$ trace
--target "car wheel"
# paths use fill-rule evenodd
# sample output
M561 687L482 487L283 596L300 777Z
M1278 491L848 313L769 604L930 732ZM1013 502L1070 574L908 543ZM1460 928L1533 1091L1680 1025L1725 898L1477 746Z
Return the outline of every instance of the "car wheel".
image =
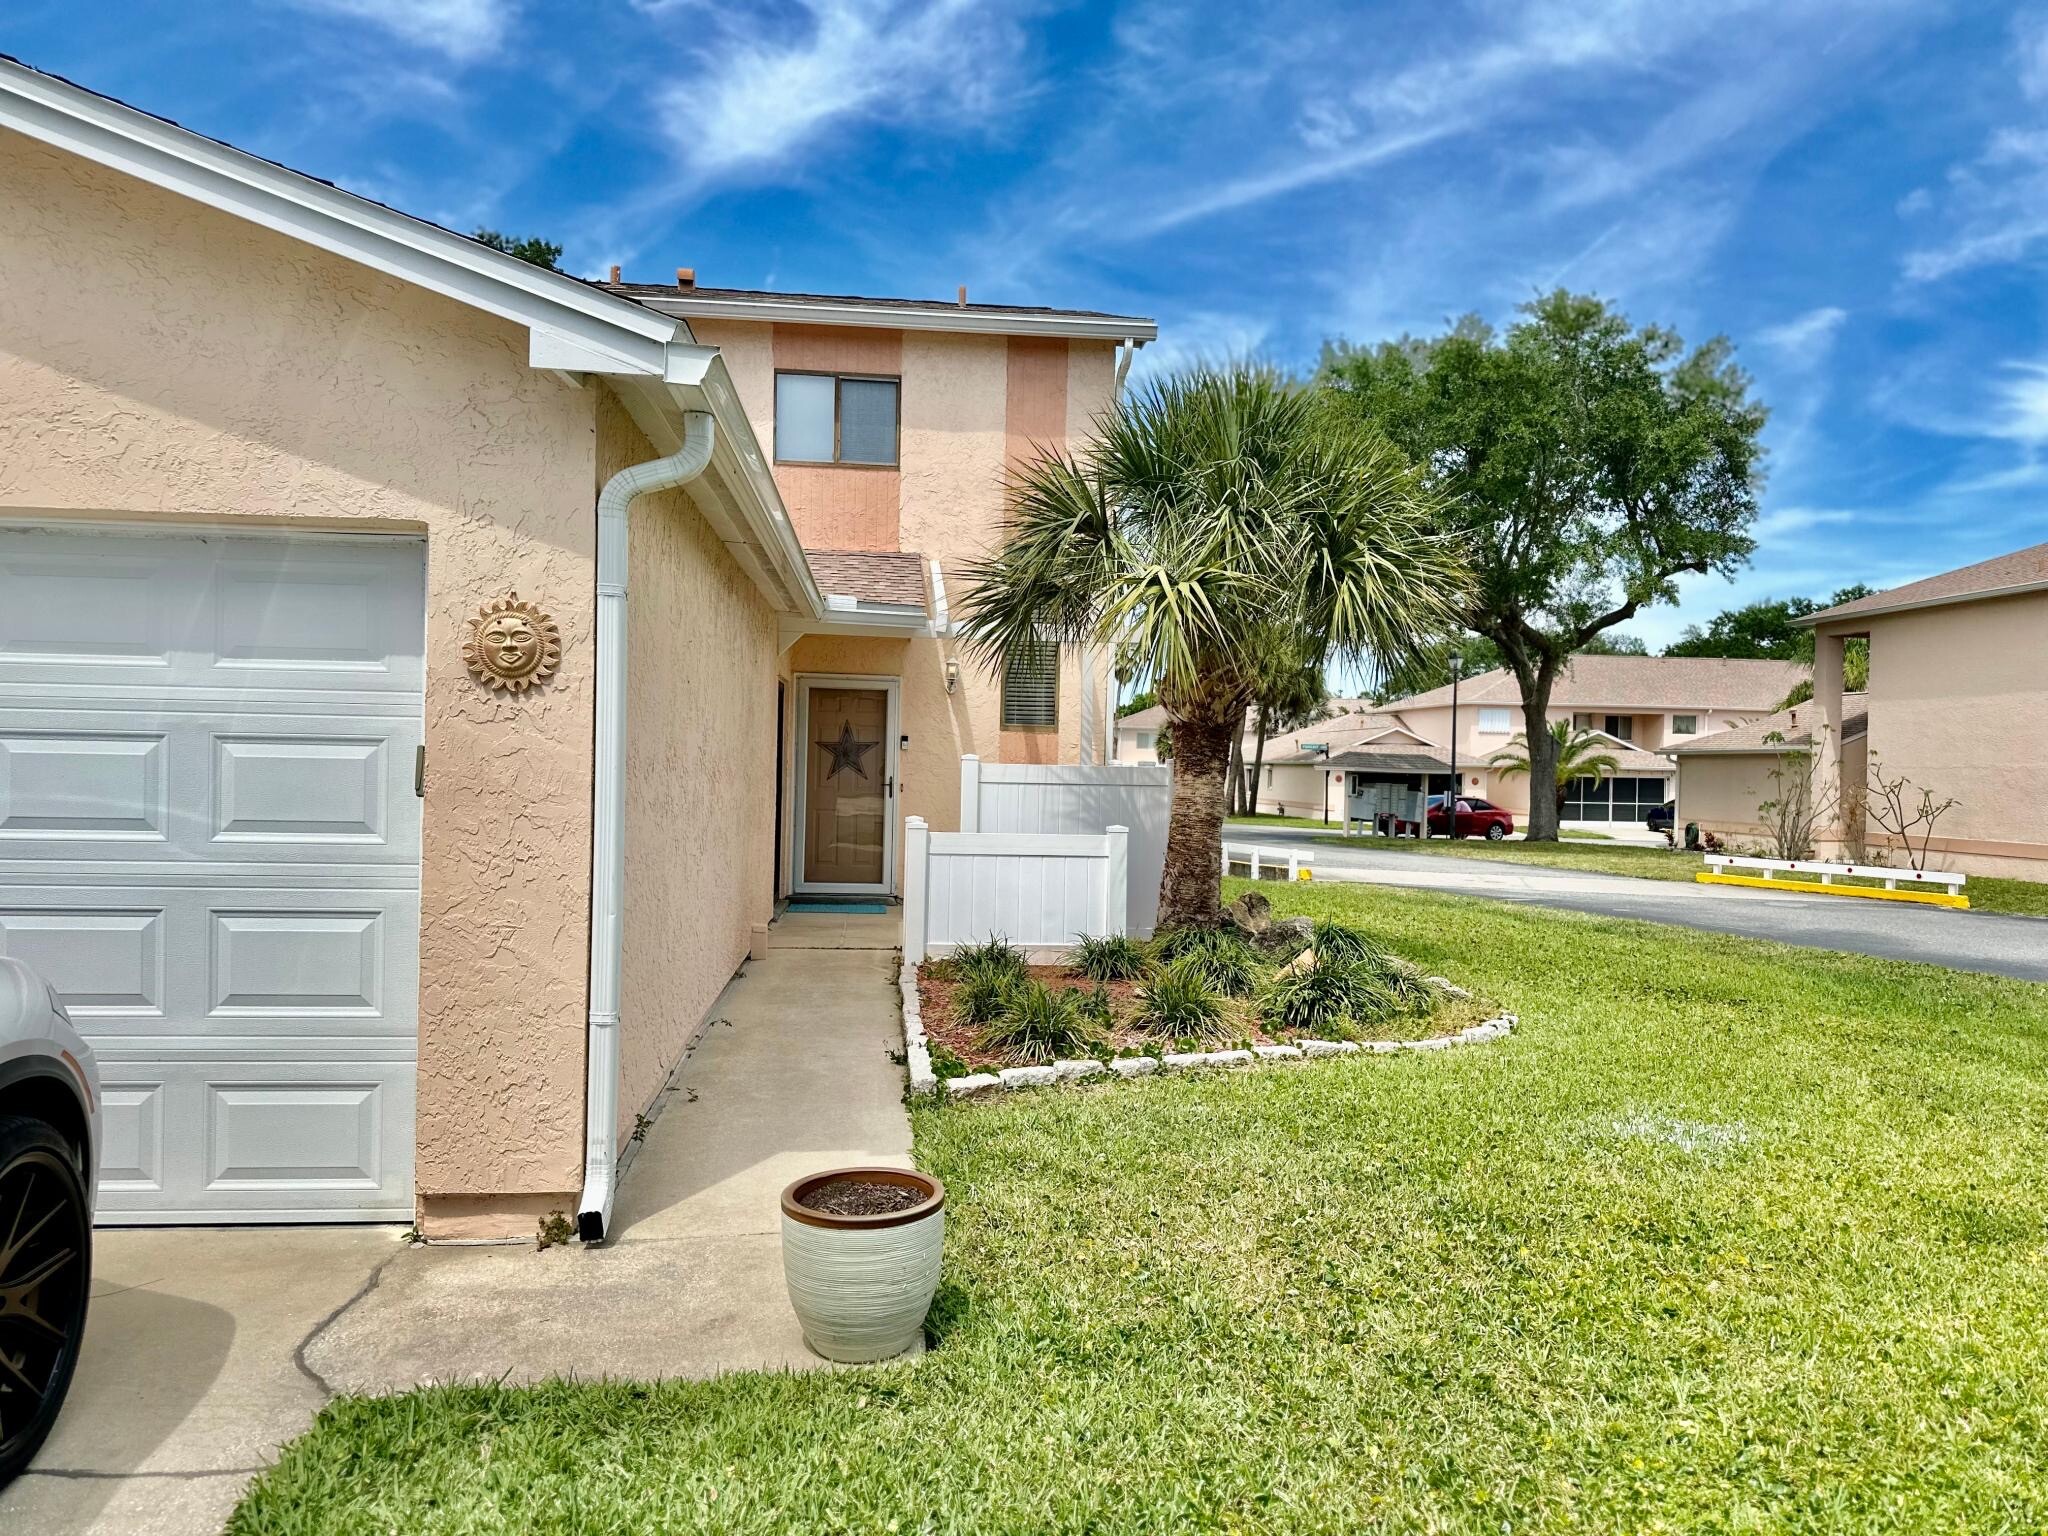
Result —
M1504 828L1497 822L1492 824L1487 828L1486 835L1487 840L1497 842L1505 839L1506 833Z
M0 1115L0 1487L24 1470L53 1427L77 1363L86 1320L91 1256L91 1232L87 1194L69 1147L53 1129L38 1120Z

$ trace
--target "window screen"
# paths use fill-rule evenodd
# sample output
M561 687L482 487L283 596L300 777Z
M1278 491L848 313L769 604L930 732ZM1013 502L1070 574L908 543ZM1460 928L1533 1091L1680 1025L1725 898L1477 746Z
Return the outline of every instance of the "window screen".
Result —
M1058 650L1056 643L1043 640L1023 653L1011 657L1005 664L1002 685L1002 726L1015 728L1049 728L1057 726Z
M897 410L898 384L892 380L848 379L839 380L839 458L842 462L891 466L897 462Z
M1692 735L1698 733L1698 719L1696 715L1673 715L1672 720L1672 734L1677 735Z
M832 376L784 373L776 377L775 454L779 461L830 462L834 459L836 381Z

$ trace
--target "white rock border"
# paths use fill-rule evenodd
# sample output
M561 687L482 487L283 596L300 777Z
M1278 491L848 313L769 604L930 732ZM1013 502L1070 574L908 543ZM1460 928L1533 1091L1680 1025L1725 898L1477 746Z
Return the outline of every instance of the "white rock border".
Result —
M1009 1068L951 1078L943 1084L948 1098L964 1098L988 1092L1035 1088L1107 1074L1126 1080L1167 1072L1246 1067L1335 1056L1444 1049L1493 1041L1507 1036L1518 1023L1517 1015L1505 1013L1452 1034L1415 1040L1362 1042L1303 1040L1291 1045L1260 1045L1244 1049L1115 1058L1106 1063L1093 1059L1065 1060L1046 1065ZM934 1095L941 1086L932 1069L928 1042L922 1023L915 966L904 962L900 971L906 1061L912 1095Z

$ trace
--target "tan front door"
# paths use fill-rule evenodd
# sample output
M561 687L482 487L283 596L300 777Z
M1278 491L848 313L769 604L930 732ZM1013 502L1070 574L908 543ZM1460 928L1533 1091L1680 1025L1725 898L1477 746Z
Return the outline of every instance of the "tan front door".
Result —
M887 689L850 686L813 686L808 693L802 882L812 886L886 887L886 835L890 801L889 696Z

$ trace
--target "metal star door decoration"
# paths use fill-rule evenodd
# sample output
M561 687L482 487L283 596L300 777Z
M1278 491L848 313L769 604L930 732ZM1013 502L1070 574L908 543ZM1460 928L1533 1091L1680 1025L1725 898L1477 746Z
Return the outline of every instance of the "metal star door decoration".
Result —
M862 763L866 755L880 745L879 741L862 741L857 738L850 720L844 722L837 741L820 741L815 744L831 754L832 763L827 775L828 781L848 769L864 780L869 777Z

